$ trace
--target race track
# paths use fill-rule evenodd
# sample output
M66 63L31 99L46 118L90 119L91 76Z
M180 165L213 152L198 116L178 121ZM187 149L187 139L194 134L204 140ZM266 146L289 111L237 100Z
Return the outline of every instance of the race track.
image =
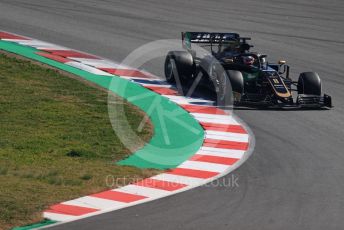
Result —
M54 227L53 229L206 229L341 229L344 225L344 185L343 181L344 171L344 109L344 78L342 69L344 64L344 2L340 0L320 1L291 1L269 0L263 2L251 0L233 1L222 0L218 1L197 0L193 1L163 1L159 0L135 1L98 1L94 0L80 1L0 0L0 29L28 36L102 56L119 62L133 50L146 43L158 39L179 38L181 31L189 30L200 31L234 31L253 38L255 49L269 54L271 60L286 59L292 68L291 74L297 79L298 73L312 70L319 73L323 81L323 90L334 98L335 109L317 111L301 110L295 111L267 110L239 110L235 111L252 129L256 137L256 149L250 159L234 173L239 179L239 187L229 188L218 186L202 187L157 201ZM156 72L162 71L158 66ZM227 179L233 176L228 174Z

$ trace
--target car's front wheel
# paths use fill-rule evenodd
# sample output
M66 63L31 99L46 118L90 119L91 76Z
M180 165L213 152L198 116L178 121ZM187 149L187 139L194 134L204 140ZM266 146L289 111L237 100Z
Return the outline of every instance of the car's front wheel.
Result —
M318 74L314 72L304 72L300 74L298 81L297 90L298 90L298 94L313 95L320 96L321 94L321 80Z

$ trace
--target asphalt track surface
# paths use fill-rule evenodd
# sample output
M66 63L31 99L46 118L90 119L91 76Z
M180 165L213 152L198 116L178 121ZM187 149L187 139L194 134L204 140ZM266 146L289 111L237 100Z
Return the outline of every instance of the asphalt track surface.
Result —
M239 187L205 186L163 199L94 217L55 227L53 229L233 229L344 229L344 195L344 120L344 81L343 77L344 51L344 2L340 0L330 1L284 1L276 0L260 1L252 0L230 1L223 0L171 1L152 0L142 1L94 1L0 0L0 29L9 31L99 55L119 62L134 49L148 42L158 39L179 38L180 32L185 30L204 31L234 31L253 38L255 49L270 54L270 60L286 59L292 67L291 73L297 79L298 73L312 70L319 73L323 81L323 91L333 96L335 108L331 110L312 111L306 110L287 111L275 110L235 110L237 114L250 126L256 137L256 147L254 153L246 163L233 173L238 179ZM227 184L232 175L219 179L219 184Z

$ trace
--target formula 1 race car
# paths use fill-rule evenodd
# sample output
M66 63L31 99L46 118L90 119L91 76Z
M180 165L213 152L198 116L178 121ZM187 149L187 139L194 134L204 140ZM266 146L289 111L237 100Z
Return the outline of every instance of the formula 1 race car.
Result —
M267 61L267 55L249 51L253 46L246 42L251 39L246 37L241 37L236 33L183 32L182 37L183 51L170 51L167 56L165 62L165 75L168 82L173 83L177 81L183 84L196 82L207 87L213 88L222 99L225 94L232 93L234 105L254 105L277 106L318 107L332 107L332 101L329 95L322 95L322 89L320 77L316 72L304 72L299 75L298 81L294 81L289 77L290 68L285 61L281 60L276 64L272 64ZM191 46L193 42L204 48L210 48L209 52L201 57L197 53ZM297 97L293 100L292 91L297 92Z

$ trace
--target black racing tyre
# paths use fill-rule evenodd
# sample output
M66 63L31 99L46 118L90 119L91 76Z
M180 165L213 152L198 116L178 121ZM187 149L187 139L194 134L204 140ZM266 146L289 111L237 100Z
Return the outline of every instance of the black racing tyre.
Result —
M320 96L321 94L321 80L318 74L314 72L304 72L300 74L298 81L297 90L298 90L298 94L315 95Z
M232 94L230 90L231 86L228 75L227 75L226 71L223 70L222 65L220 68L216 68L211 72L212 76L211 76L213 83L215 87L215 91L217 96L217 105L225 108L226 107L232 105ZM218 66L220 66L219 62L218 64L217 62Z
M189 52L183 51L171 51L166 56L164 69L166 80L171 83L175 83L177 77L182 81L186 79L190 79L194 71L194 65L195 67L194 61L192 56ZM178 76L175 76L175 73L178 73Z
M237 93L242 94L244 93L244 79L242 73L239 71L232 70L228 70L226 71L230 81L232 89L232 91Z

